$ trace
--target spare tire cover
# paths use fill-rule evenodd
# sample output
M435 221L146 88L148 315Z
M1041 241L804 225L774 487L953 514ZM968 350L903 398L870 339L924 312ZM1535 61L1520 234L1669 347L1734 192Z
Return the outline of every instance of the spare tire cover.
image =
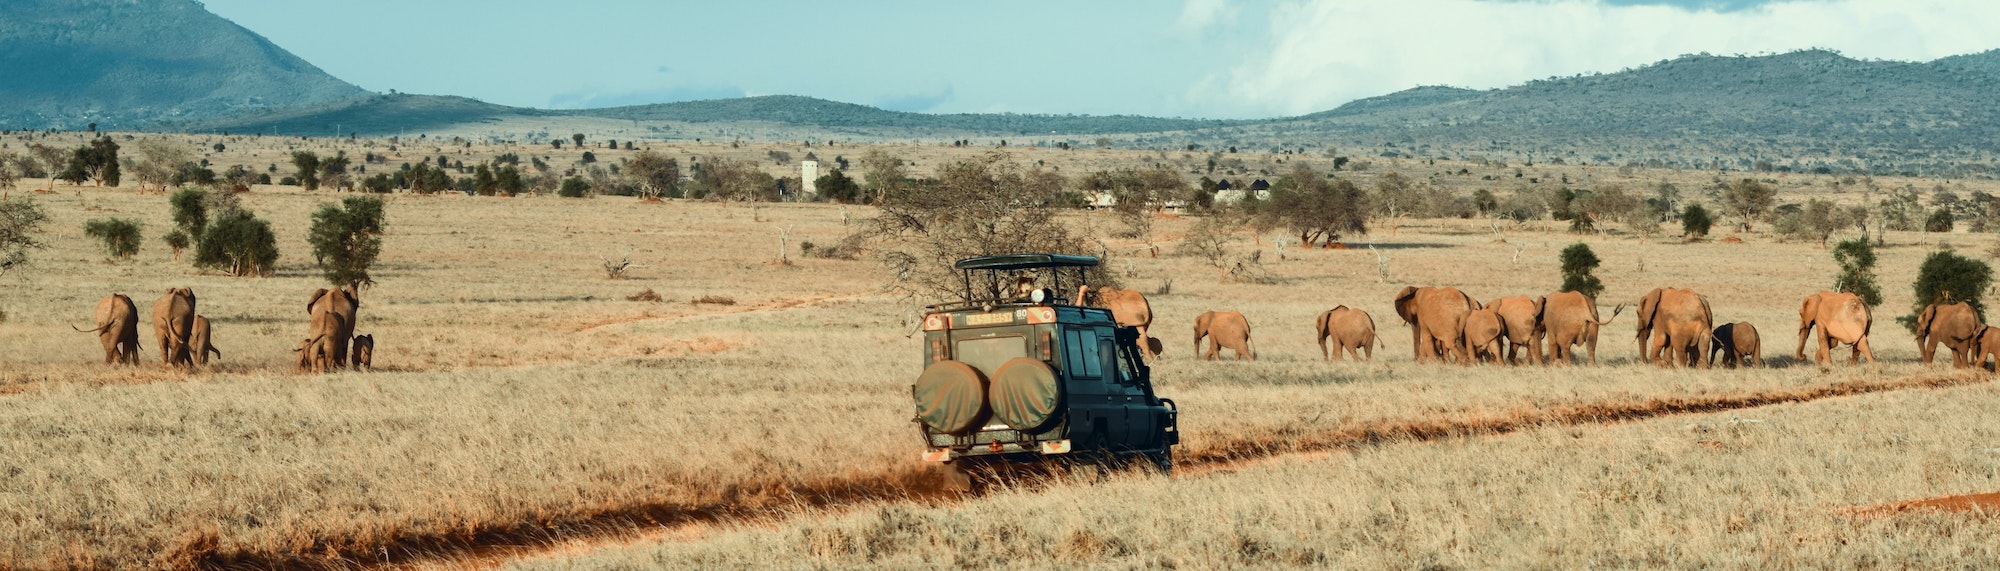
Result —
M936 431L951 434L961 434L980 427L989 414L986 399L986 380L978 370L960 361L946 360L931 364L921 373L912 390L920 420Z
M1000 366L991 381L988 396L995 418L1013 428L1028 432L1038 432L1047 428L1055 419L1059 418L1061 389L1056 373L1044 362L1029 357L1017 357L1007 361Z

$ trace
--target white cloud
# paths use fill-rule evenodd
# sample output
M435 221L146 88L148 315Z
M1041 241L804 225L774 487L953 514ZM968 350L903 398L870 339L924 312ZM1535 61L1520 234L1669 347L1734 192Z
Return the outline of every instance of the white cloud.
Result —
M1228 0L1186 0L1181 13L1173 29L1184 37L1201 38L1214 28L1225 28L1232 24L1241 10L1229 4Z
M1611 6L1592 0L1499 2L1472 0L1406 0L1402 1L1310 0L1277 6L1270 14L1270 34L1239 65L1201 80L1190 92L1190 99L1231 115L1292 115L1329 109L1348 101L1419 86L1441 84L1475 88L1503 87L1541 78L1636 67L1690 53L1743 54L1775 53L1815 47L1837 49L1850 57L1922 61L2000 47L2000 39L1990 31L2000 26L2000 3L1983 0L1868 0L1784 1L1732 13L1661 6ZM1190 0L1181 21L1195 21L1196 5L1213 3Z

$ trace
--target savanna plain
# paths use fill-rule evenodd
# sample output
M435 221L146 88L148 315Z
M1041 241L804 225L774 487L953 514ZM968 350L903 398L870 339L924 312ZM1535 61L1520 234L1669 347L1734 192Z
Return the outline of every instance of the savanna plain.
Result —
M1799 300L1831 285L1838 266L1821 243L1780 240L1757 223L1735 243L1627 233L1571 234L1551 220L1379 218L1344 250L1299 247L1282 233L1235 232L1227 247L1260 255L1258 280L1225 279L1205 258L1174 254L1199 217L1158 214L1152 251L1108 212L1072 211L1061 221L1105 241L1115 275L1149 295L1166 352L1154 365L1156 383L1183 411L1176 474L1075 472L1009 483L981 496L960 494L924 463L907 388L921 366L915 303L882 293L889 276L875 262L802 256L801 243L837 244L875 211L869 206L551 197L386 194L387 235L356 329L377 339L376 371L298 375L292 348L305 334L307 295L325 285L305 246L310 212L342 194L259 184L239 198L277 233L283 257L271 277L234 278L194 269L157 243L171 222L165 193L23 180L9 193L32 197L50 216L45 248L0 283L0 568L244 567L623 568L1247 567L1438 568L1974 568L2000 561L1999 521L1981 511L1868 512L1868 507L1927 497L2000 491L2000 393L1987 374L1919 363L1914 339L1892 319L1909 311L1917 263L1939 246L1983 252L1992 237L1888 232L1878 252L1885 295L1871 338L1880 364L1818 366L1793 359ZM1709 297L1718 322L1749 321L1763 333L1766 369L1667 369L1639 363L1627 314L1605 327L1595 365L1524 367L1416 364L1390 298L1405 285L1453 285L1481 300L1554 291L1558 251L1580 240L1602 257L1602 315L1658 286L1688 287ZM144 311L169 286L194 289L223 358L196 372L167 369L143 326L140 367L109 366L87 326L98 298L124 292ZM1339 304L1369 311L1383 340L1372 361L1324 362L1314 341L1313 317ZM1195 314L1229 308L1249 317L1259 360L1200 362L1189 351ZM1388 171L1459 193L1520 166L1385 159L1353 177L1364 186ZM1148 151L1011 149L1008 159L1068 173L1185 160ZM1547 165L1536 179L1701 186L1717 173ZM148 243L133 260L109 260L83 223L106 216L141 219ZM1779 201L1854 201L1832 175L1782 175ZM275 163L287 146L361 143L235 138L214 162ZM883 147L928 168L991 151L913 145ZM770 148L709 143L676 145L668 152L762 158ZM625 279L606 279L604 258L632 260ZM483 156L519 150L485 144L450 152ZM1967 182L1879 179L1889 187Z

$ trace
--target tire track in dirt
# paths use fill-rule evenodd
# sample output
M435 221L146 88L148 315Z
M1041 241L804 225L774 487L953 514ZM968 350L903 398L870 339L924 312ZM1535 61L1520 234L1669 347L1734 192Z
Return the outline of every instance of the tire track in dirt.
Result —
M293 553L220 552L212 539L190 543L182 560L204 569L492 569L510 561L538 556L575 555L603 548L682 536L696 536L718 524L771 525L794 516L801 509L842 509L901 502L950 503L965 495L950 489L940 473L915 466L885 474L855 475L832 480L720 494L739 499L699 506L640 502L507 525L473 527L452 535L413 534L367 542L322 537L310 550ZM1176 461L1177 477L1204 477L1264 462L1393 444L1509 434L1547 425L1602 425L1673 416L1711 413L1896 391L1953 388L1991 383L1994 375L1968 372L1914 376L1896 379L1848 381L1789 390L1769 390L1732 394L1676 396L1531 408L1452 419L1383 420L1322 432L1300 430L1228 440L1204 449L1183 453Z

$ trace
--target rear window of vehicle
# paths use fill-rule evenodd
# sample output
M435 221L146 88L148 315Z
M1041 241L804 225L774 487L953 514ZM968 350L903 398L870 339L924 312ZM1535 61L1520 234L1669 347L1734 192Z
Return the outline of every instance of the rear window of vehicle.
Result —
M1008 360L1017 357L1027 356L1025 338L1019 335L965 340L957 342L955 355L957 359L979 370L989 377L995 374L1000 366Z
M1098 337L1095 331L1087 329L1070 329L1065 332L1064 344L1066 351L1065 365L1071 377L1100 378L1103 373Z

